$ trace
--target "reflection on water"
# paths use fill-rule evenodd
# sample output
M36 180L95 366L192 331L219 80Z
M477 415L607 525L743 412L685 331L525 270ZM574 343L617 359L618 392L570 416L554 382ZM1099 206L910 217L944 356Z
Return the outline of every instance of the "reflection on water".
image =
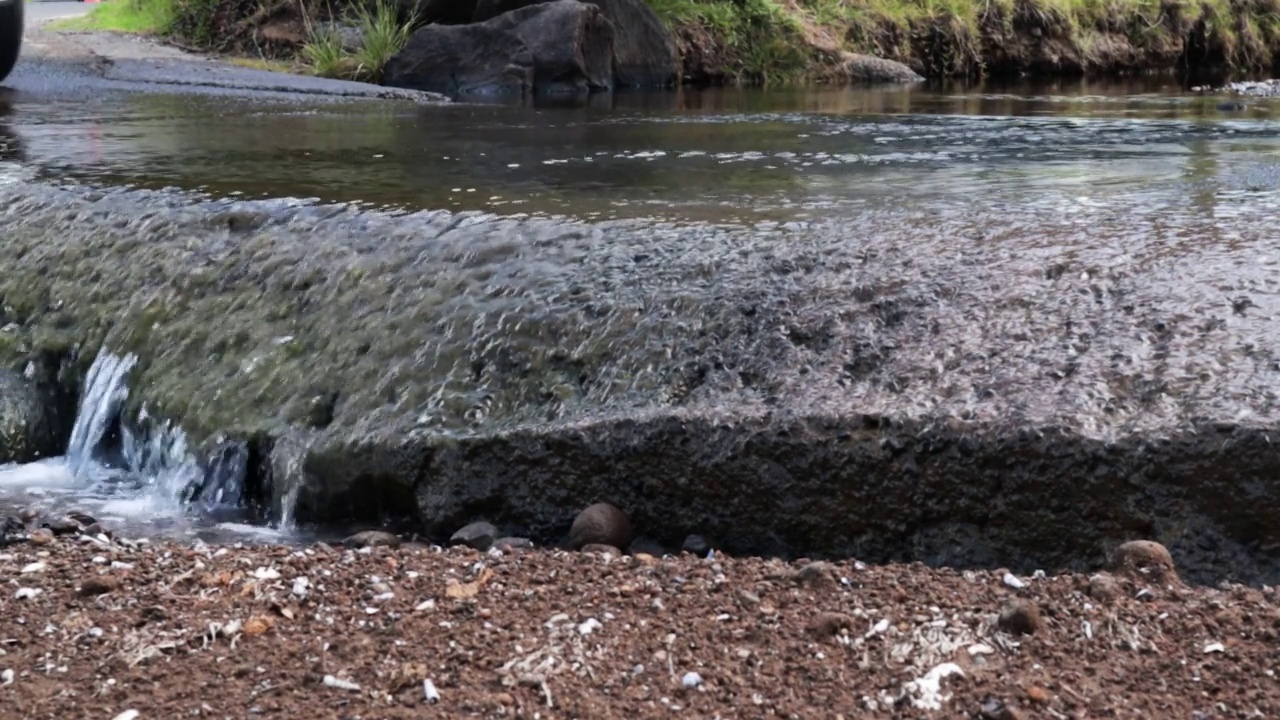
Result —
M1125 85L1051 84L1013 88L753 91L732 90L603 96L578 109L466 106L408 109L366 104L301 110L292 106L238 104L227 99L144 95L103 98L104 107L35 103L16 106L10 124L44 175L155 188L175 185L216 195L297 196L411 209L430 208L576 216L582 218L653 217L689 221L792 221L852 215L888 201L920 204L1062 202L1065 196L1137 202L1176 194L1201 203L1208 186L1263 193L1276 185L1270 163L1280 145L1280 102L1257 100L1240 107L1216 97L1185 93L1170 80Z

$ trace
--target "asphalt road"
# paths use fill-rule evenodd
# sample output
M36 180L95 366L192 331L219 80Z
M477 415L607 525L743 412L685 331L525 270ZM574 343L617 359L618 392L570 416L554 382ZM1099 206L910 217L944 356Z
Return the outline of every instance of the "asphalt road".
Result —
M50 20L83 15L90 11L95 6L90 3L77 2L36 0L27 4L26 12L27 20L33 24Z

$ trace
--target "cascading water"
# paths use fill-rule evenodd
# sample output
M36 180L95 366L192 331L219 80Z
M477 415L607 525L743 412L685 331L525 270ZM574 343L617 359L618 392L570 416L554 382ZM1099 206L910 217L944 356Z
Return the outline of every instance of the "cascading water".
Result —
M121 357L105 351L98 355L88 373L65 456L0 470L0 505L26 505L30 499L45 500L45 505L60 506L69 502L118 521L159 525L206 526L228 516L243 517L247 452L224 446L204 468L191 451L185 434L178 425L150 417L144 407L134 423L125 422L122 413L129 396L128 377L138 359L130 353ZM23 492L23 499L5 498L5 489ZM254 527L255 533L268 530Z

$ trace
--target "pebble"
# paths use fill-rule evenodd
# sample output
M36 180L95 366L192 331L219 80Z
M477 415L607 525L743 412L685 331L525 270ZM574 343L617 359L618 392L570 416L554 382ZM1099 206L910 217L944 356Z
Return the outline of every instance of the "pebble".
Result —
M571 545L576 548L594 544L610 545L620 550L629 547L633 538L633 529L629 518L622 510L608 503L597 503L588 507L578 514L571 527L570 534Z
M1003 576L1002 581L1007 586L1014 589L1022 589L1026 587L1025 583L1015 575L1007 571Z
M687 536L682 544L682 552L689 553L703 558L713 548L703 536L695 534L691 534Z
M76 533L80 531L82 526L75 521L69 518L54 518L43 523L43 527L50 530L54 535L64 535Z
M616 557L621 555L621 551L615 546L608 544L593 543L581 546L581 552L587 553L594 552L603 553L603 554Z
M1117 580L1112 576L1106 573L1100 573L1090 576L1088 594L1093 598L1100 601L1108 601L1115 597L1119 592Z
M424 679L423 684L424 698L427 703L432 704L438 703L440 699L440 695L434 683L429 679Z
M15 678L15 672L11 669L5 669L0 675L0 685L9 685L13 683Z
M489 522L479 521L469 524L456 531L450 538L449 545L464 545L482 551L488 550L493 545L498 535L497 528Z
M115 577L107 575L96 575L84 579L80 585L77 594L82 597L89 597L108 593L113 591L118 588L119 582Z
M834 568L829 562L817 561L809 563L797 570L793 577L796 583L805 587L814 588L835 586L835 579Z
M854 619L847 614L831 612L826 612L819 615L810 622L808 627L809 631L820 637L830 637L854 626Z
M682 686L686 689L695 689L703 683L703 679L699 673L690 671L684 674L682 678Z
M41 594L43 591L37 588L21 587L15 592L15 598L21 600L34 598Z
M29 541L33 544L43 546L54 542L55 537L52 531L46 528L33 529L29 534Z
M340 679L332 675L324 675L322 682L326 687L351 691L360 691L361 686L354 682Z
M140 712L136 710L130 709L122 712L115 716L112 720L137 720L140 716Z
M394 548L400 546L401 542L399 537L389 532L374 530L370 530L353 534L344 541L346 545L357 548L389 547Z
M24 524L29 524L35 521L39 517L39 512L34 508L25 508L19 512L19 517Z
M998 623L1001 630L1013 635L1029 635L1033 634L1043 627L1043 622L1037 605L1031 601L1023 600L1015 600L1007 605L1000 613Z
M627 552L632 555L646 554L655 557L661 557L666 554L666 550L660 543L648 538L636 538L630 545Z
M530 539L519 537L503 537L495 541L494 546L503 551L522 550L534 549L534 544Z
M20 570L20 574L28 574L41 572L47 568L46 562L33 562L25 566Z

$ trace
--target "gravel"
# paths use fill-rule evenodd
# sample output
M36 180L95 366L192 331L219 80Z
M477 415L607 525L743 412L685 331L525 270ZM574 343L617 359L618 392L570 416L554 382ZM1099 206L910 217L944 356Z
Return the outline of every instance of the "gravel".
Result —
M725 557L639 557L548 550L492 551L407 544L352 549L97 542L64 536L46 545L24 543L0 549L0 706L14 718L342 717L715 717L1222 718L1274 716L1280 712L1280 609L1272 588L1186 586L1169 573L1027 575L1013 588L1004 572Z

